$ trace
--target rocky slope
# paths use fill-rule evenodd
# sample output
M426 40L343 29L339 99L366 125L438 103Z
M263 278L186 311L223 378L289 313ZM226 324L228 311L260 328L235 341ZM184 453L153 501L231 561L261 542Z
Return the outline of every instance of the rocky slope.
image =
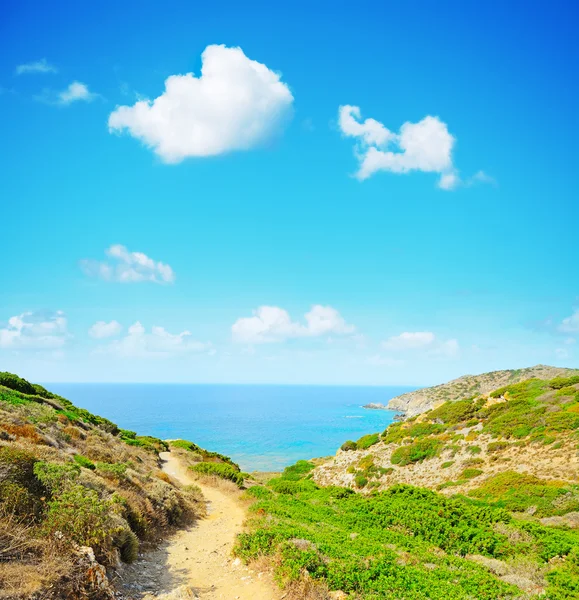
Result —
M551 486L568 493L575 510L579 510L579 374L564 378L558 377L548 380L532 378L463 400L443 403L433 410L391 425L381 434L366 435L357 442L345 442L335 457L318 466L312 474L317 484L346 486L365 490L385 489L394 484L403 483L435 489L447 495L475 493L486 482L500 481L504 473L509 472L514 484L518 481L530 486ZM503 371L499 379L505 380Z
M556 377L565 377L579 373L577 370L540 365L522 369L497 371L476 375L467 375L443 384L406 393L390 400L386 406L377 404L367 405L366 408L395 410L403 413L408 417L414 416L436 407L447 401L456 401L482 394L487 394L493 390L503 386L516 383L531 378L550 379Z

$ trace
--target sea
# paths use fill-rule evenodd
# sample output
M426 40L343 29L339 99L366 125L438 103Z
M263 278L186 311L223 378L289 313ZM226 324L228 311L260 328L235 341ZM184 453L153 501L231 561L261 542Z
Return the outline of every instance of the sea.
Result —
M363 405L370 403L387 403L389 399L416 388L401 387L315 386L289 385L209 385L187 384L93 384L49 383L48 389L70 400L76 405L114 421L122 428L164 439L187 439L205 448L230 456L245 471L278 471L298 460L333 455L344 441L357 439L366 433L381 432L393 421L395 411L363 409Z

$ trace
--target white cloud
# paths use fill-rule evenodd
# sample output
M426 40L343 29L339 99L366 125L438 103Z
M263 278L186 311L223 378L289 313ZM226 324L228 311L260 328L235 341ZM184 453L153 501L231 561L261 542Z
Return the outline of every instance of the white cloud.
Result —
M566 318L562 321L558 328L560 332L568 333L572 333L579 332L579 309L576 309L573 314Z
M26 312L8 319L7 325L0 329L0 348L23 349L53 349L62 347L69 336L67 329L67 321L62 310L54 313L42 313Z
M175 275L172 269L168 264L153 260L143 253L139 252L131 252L123 245L117 244L109 247L105 252L113 261L103 262L91 260L81 260L81 267L88 276L101 278L106 281L112 281L124 283L130 283L146 281L157 283L174 283Z
M58 93L58 103L62 105L68 105L74 102L81 101L90 102L97 98L98 94L90 92L87 85L78 81L74 81L64 90Z
M565 359L569 357L569 353L567 349L563 348L556 348L555 351L556 356L560 359Z
M240 48L228 48L223 45L210 45L203 52L200 78L191 73L169 76L165 82L165 92L153 100L141 100L132 106L119 106L109 116L109 131L114 132L126 131L152 149L165 163L177 163L188 157L213 156L236 150L246 150L265 142L280 130L291 113L293 97L287 85L280 80L280 76L263 64L249 59Z
M444 358L457 358L460 354L460 346L458 340L454 339L450 339L441 343L432 350L431 355Z
M359 168L356 177L361 180L367 179L378 171L385 171L401 174L417 171L439 173L438 185L441 189L452 190L461 185L472 185L476 183L497 183L481 170L465 182L462 182L453 163L452 152L456 139L449 133L447 125L437 117L427 116L417 123L405 122L397 133L391 131L378 121L369 118L362 121L359 106L344 105L339 107L339 126L343 135L357 139L356 155L359 162Z
M262 306L255 310L253 317L240 318L232 325L232 337L235 342L244 343L269 343L280 342L292 338L317 337L329 334L342 335L355 333L355 327L346 323L337 310L329 306L314 305L310 311L304 315L306 325L293 321L287 311L281 308L273 306Z
M98 349L102 353L110 353L120 357L129 358L161 358L205 352L212 353L212 348L211 344L194 340L190 332L186 331L176 334L171 334L161 326L153 326L148 334L143 325L138 321L129 327L127 335Z
M459 342L455 339L439 340L433 332L423 331L425 332L404 332L396 336L392 336L381 344L383 350L394 353L415 352L419 352L431 357L446 358L457 358L460 354L460 347Z
M90 328L88 332L90 336L96 339L101 339L111 337L117 335L121 332L122 328L121 324L115 320L108 323L104 321L99 321L93 324Z
M27 74L34 73L57 73L58 69L53 65L49 63L46 58L42 58L41 60L35 61L23 64L17 66L15 71L17 75Z
M396 336L391 337L382 343L382 348L389 350L406 350L410 349L423 348L427 346L431 346L435 340L435 334L431 332L404 332Z
M405 361L378 354L368 357L368 363L374 366L384 366L388 367L393 368L404 366Z

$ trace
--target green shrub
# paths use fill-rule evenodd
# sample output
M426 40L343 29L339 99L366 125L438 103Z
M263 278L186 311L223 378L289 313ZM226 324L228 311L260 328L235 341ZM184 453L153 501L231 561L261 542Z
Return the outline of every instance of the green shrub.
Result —
M380 436L378 432L373 434L368 434L361 437L356 443L358 449L361 450L366 449L379 442L380 440Z
M567 387L575 385L579 383L579 375L575 375L567 378L559 377L549 380L548 384L551 388L559 390Z
M469 492L469 496L480 499L513 512L522 512L532 507L536 508L536 516L548 516L567 512L579 509L579 485L572 488L562 482L546 481L529 474L510 471L504 471L485 480L481 486Z
M454 463L455 465L455 461L446 461L441 464L441 468L445 469L451 467Z
M67 488L71 486L80 474L80 466L75 463L64 463L64 464L48 462L37 462L34 466L34 473L39 481L54 495L60 494Z
M233 482L240 487L243 487L244 479L240 472L227 463L207 462L201 462L189 468L194 472L206 475L213 475Z
M139 541L137 535L127 527L123 527L114 534L113 543L114 546L119 549L120 557L123 562L128 563L133 563L138 558L139 548Z
M504 450L509 447L509 443L507 442L503 442L499 441L497 442L490 442L487 446L487 451L491 453L500 451Z
M64 542L73 541L78 544L100 548L109 540L111 533L108 524L108 513L110 509L110 502L101 501L95 491L87 489L81 485L74 484L69 486L48 503L47 515L43 525L44 533L53 536L57 531L64 535Z
M115 463L97 462L96 467L97 471L105 477L116 479L122 479L126 472L128 466L124 463Z
M286 467L283 472L281 477L284 479L297 481L303 478L311 472L315 467L315 466L312 462L304 460L300 460L293 465Z
M439 439L428 438L426 439L417 441L411 444L402 446L398 448L391 454L391 463L403 466L437 456L442 447L442 443Z
M290 480L279 478L271 479L268 484L271 488L273 490L278 493L291 495L303 492L315 490L318 487L310 480Z
M194 443L186 440L173 440L169 442L169 446L184 449L195 454L200 455L203 461L208 462L214 461L228 463L234 468L239 471L239 467L231 458L220 453L206 450Z
M471 446L469 446L465 449L472 455L477 455L481 453L482 451L480 447L475 445Z
M80 466L91 470L95 470L96 468L95 464L89 459L82 455L76 454L73 457L74 461Z
M355 483L356 487L361 488L365 487L368 483L368 479L363 475L359 474L355 476Z
M476 477L482 474L483 472L482 470L474 468L465 468L460 475L461 480L462 479L471 479Z
M7 372L0 372L0 384L6 387L28 395L36 395L36 391L34 387L31 383L24 379L14 374Z
M351 440L348 440L342 444L341 449L343 451L352 451L357 449L357 443Z
M559 396L573 396L577 393L577 389L575 387L571 386L568 386L561 388L557 391L556 395Z

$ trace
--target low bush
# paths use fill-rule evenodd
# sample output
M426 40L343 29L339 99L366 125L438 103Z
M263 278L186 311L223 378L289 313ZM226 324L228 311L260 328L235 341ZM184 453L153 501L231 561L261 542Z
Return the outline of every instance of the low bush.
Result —
M368 434L361 437L356 443L357 449L362 450L367 449L380 441L380 433L375 433L373 434Z
M348 440L342 444L341 449L343 451L350 451L357 450L357 443L351 440Z
M462 472L459 477L462 479L471 479L477 477L483 473L483 471L479 469L473 468L467 468L462 471Z
M391 456L391 460L392 464L403 466L416 462L420 462L438 455L443 445L440 440L431 438L417 441L411 444L401 446L394 451Z
M95 470L96 469L96 465L89 459L82 455L76 454L73 457L74 461L80 466L91 470Z
M242 487L244 483L244 479L240 472L227 463L209 462L202 462L194 465L190 468L193 472L205 475L213 475L233 482L240 487Z

